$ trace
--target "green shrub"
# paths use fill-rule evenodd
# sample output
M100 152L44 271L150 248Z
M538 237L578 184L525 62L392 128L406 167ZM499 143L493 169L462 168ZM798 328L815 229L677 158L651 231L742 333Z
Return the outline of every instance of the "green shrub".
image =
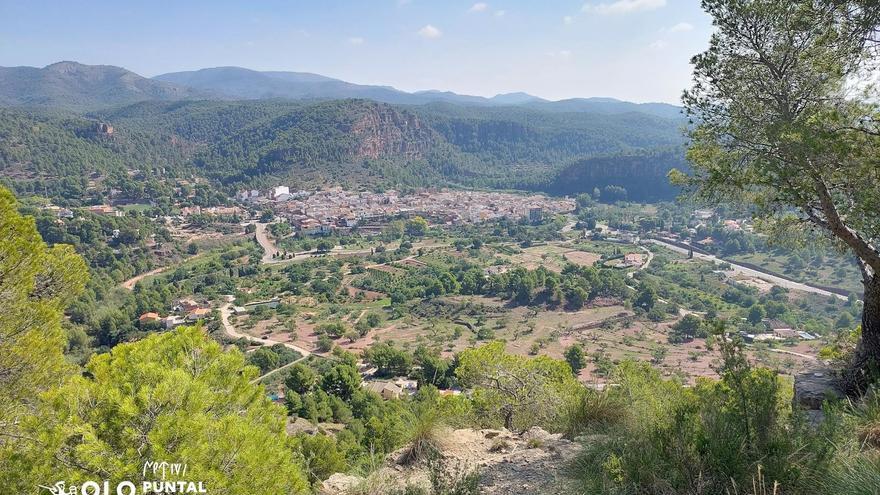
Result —
M791 408L791 384L769 370L751 368L740 343L722 339L722 363L718 369L721 381L700 380L692 389L663 378L645 363L624 362L615 370L612 380L620 386L609 389L606 400L616 404L621 415L600 423L592 418L603 409L592 411L585 405L569 416L569 433L584 430L605 434L588 442L573 470L585 493L644 494L690 493L696 494L749 493L757 486L773 486L777 482L781 493L814 493L814 482L828 471L833 446L821 432L812 431ZM595 402L597 397L588 397L581 400Z

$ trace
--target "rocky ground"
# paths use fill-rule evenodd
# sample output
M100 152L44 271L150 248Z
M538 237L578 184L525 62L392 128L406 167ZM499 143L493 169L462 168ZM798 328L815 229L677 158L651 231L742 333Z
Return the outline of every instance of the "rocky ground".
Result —
M550 434L539 428L533 428L521 435L504 430L478 430L466 429L450 431L443 434L442 450L438 461L446 473L462 473L477 472L479 479L479 493L495 495L557 494L566 493L566 481L563 472L580 450L580 444L563 439L557 434ZM366 479L337 473L325 482L322 495L354 495L387 493L391 488L409 485L429 486L429 467L424 463L414 466L402 466L396 461L400 456L400 452L389 456L387 465Z

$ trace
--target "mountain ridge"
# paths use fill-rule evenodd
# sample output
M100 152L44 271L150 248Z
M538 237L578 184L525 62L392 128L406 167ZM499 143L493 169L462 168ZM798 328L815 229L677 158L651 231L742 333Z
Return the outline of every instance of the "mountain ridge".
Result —
M207 94L188 88L146 78L120 67L109 65L87 65L69 61L60 61L41 68L23 66L15 67L0 67L0 104L8 106L45 107L69 110L84 110L92 108L121 105L150 100L169 101L213 97Z
M449 91L431 90L408 92L389 86L356 84L315 73L283 71L259 71L238 67L228 66L169 73L147 78L121 67L110 65L88 65L72 61L60 61L41 68L28 66L0 67L0 106L43 108L85 111L124 106L144 101L174 101L200 99L217 100L257 100L272 99L309 100L358 98L393 104L420 105L442 102L465 106L510 107L526 107L547 112L613 114L636 112L672 119L681 118L681 108L665 103L633 103L610 98L576 98L553 101L522 92L503 93L490 97L460 94Z

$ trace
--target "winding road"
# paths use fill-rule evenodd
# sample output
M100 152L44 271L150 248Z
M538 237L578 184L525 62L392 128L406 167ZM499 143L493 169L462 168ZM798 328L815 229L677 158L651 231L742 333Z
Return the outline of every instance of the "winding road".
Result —
M122 287L129 290L133 290L134 286L139 282L145 278L151 276L159 274L167 270L170 266L164 266L166 267L161 267L142 273L131 278L125 281L121 285Z
M229 320L231 313L232 303L228 303L220 308L221 322L226 333L232 338L239 339L243 338L258 344L270 346L279 344L296 351L300 353L304 357L308 357L312 352L289 342L282 342L253 336L239 332L234 327Z
M266 231L267 223L256 223L256 229L255 236L257 241L264 251L261 261L264 264L281 264L295 262L304 259L326 255L337 256L351 256L368 255L374 252L370 249L362 249L344 250L341 246L337 246L329 251L320 251L316 250L308 251L295 252L293 258L275 258L274 255L280 252L268 235Z

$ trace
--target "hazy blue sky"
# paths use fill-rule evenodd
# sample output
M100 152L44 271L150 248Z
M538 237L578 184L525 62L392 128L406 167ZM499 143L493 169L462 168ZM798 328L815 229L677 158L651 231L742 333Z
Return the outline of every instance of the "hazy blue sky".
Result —
M258 69L314 72L358 83L390 85L405 90L437 89L488 96L503 92L524 91L547 98L607 96L630 100L678 102L681 91L690 81L689 57L705 48L711 31L710 21L700 9L698 0L591 0L584 2L561 0L488 0L484 2L449 0L349 0L225 1L221 0L81 1L0 0L0 66L43 66L59 60L75 60L83 63L120 65L146 76L175 71L229 65Z

